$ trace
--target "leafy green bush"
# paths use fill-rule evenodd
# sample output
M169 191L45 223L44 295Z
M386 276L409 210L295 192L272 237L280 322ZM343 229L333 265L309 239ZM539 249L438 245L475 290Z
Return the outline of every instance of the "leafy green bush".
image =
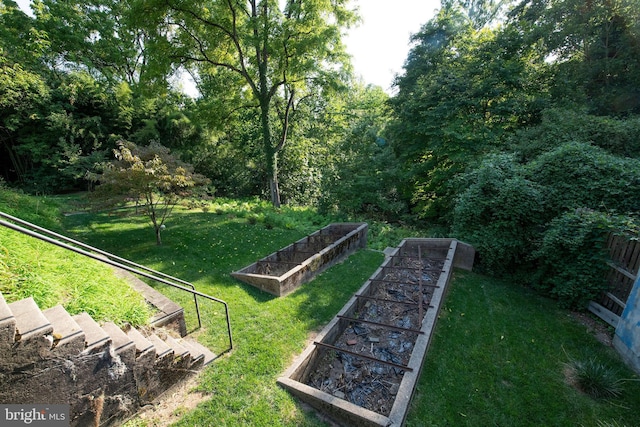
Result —
M543 154L527 165L519 165L514 154L494 154L486 156L477 168L464 176L461 188L465 188L455 202L453 231L455 236L473 244L478 252L480 267L494 274L527 275L527 282L540 291L558 299L563 307L582 308L603 290L607 257L604 243L609 232L622 232L635 228L631 219L623 214L640 209L640 201L630 195L640 192L640 162L611 155L602 149L585 143L568 142L551 151ZM596 210L603 207L622 215L605 214Z
M608 256L605 246L605 241L609 232L621 232L635 227L628 217L611 215L587 209L579 209L552 220L542 239L540 246L533 254L538 264L538 269L534 277L534 287L557 298L563 307L584 308L589 300L595 297L604 290Z
M388 247L397 247L403 239L407 238L422 237L432 237L435 233L433 229L428 231L424 229L418 229L407 226L399 227L383 221L368 221L368 228L367 247L370 249L383 251Z
M523 177L522 168L515 161L513 155L504 154L488 155L477 169L467 174L464 179L466 189L458 197L454 210L454 222L453 229L454 235L474 245L478 252L481 267L495 274L500 274L520 269L528 260L540 228L544 224L545 210L545 190L537 184Z
M556 216L567 210L582 208L613 210L621 213L640 210L640 199L628 196L640 193L640 160L624 158L613 155L598 147L579 142L566 142L553 150L539 156L526 166L526 177L548 188L547 206Z
M362 143L357 157L344 160L339 164L334 175L325 178L325 187L323 195L319 201L319 209L324 213L339 212L349 215L364 215L375 220L388 221L398 221L408 212L408 208L400 193L399 185L407 179L402 173L390 147L386 146L378 146L374 141L368 141L368 144Z
M640 140L637 136L640 132L640 118L636 117L621 119L609 117L589 115L579 109L553 108L544 111L542 121L539 125L526 128L514 133L511 139L513 148L519 155L523 161L528 161L545 152L551 151L562 144L575 141L591 144L602 148L611 154L626 157L640 157Z

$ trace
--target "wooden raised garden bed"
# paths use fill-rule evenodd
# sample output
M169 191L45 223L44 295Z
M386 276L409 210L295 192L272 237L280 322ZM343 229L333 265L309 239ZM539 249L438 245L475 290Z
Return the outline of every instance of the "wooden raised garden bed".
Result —
M244 282L277 296L286 295L335 263L339 262L358 249L366 246L368 227L366 223L333 223L298 241L238 271L231 273L232 276Z
M389 255L381 266L348 302L344 307L278 380L279 384L301 399L343 425L366 426L401 426L404 422L407 410L421 370L452 271L454 267L471 270L475 253L474 247L453 239L405 239Z

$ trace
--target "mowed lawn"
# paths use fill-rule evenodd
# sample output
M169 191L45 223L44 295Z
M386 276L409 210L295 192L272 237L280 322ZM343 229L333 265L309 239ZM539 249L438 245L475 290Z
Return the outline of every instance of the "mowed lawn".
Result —
M208 367L200 377L198 389L208 396L194 411L179 411L177 426L304 426L327 425L323 420L276 385L276 378L305 347L312 336L327 323L383 261L383 253L373 250L361 250L288 296L277 298L233 279L229 274L297 240L327 224L327 220L305 211L290 210L255 214L253 204L230 203L215 204L205 212L197 210L177 210L167 223L162 246L156 246L152 229L144 218L111 214L85 214L66 217L66 226L74 236L100 248L194 283L198 290L226 301L230 307L235 349ZM621 378L637 380L633 373L625 369L614 351L598 342L570 313L558 309L554 302L541 297L515 283L509 283L478 274L458 271L452 282L407 420L409 426L516 426L521 425L612 426L640 426L640 382L626 380L624 394L616 400L596 401L571 386L566 379L566 364L572 359L596 358L618 370ZM200 341L220 352L227 347L223 312L218 304L201 303L205 328L194 333ZM163 292L180 301L187 311L189 326L194 326L190 299L162 287ZM380 246L380 236L370 232L370 246ZM153 425L142 419L130 421L129 426Z

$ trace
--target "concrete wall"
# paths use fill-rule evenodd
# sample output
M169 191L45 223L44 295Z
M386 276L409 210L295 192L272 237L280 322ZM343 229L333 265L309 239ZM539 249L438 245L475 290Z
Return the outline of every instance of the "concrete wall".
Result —
M638 373L640 374L640 278L638 278L635 283L627 302L615 332L613 344L616 349L621 355L627 364Z
M349 256L358 249L366 247L368 227L367 223L333 223L302 239L238 271L231 273L232 277L279 297L287 295L325 270Z

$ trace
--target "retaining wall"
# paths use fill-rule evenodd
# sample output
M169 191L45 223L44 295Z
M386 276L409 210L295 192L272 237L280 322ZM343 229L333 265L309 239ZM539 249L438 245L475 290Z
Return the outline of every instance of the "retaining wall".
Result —
M309 281L318 274L342 260L358 249L366 247L367 233L368 227L366 223L333 223L302 239L238 271L230 273L235 278L276 296L283 296L297 289L300 285Z

